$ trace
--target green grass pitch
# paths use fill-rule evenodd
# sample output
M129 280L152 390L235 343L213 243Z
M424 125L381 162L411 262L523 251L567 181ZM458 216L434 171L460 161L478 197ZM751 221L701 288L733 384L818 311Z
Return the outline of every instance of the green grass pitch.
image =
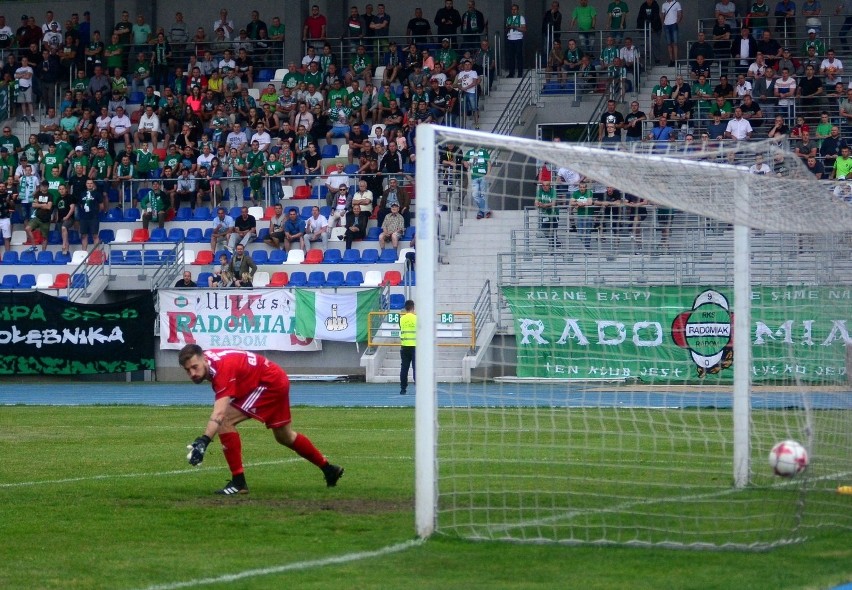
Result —
M426 542L374 557L368 554L413 540L413 409L294 408L294 426L348 471L336 489L326 489L320 471L277 444L260 424L246 422L241 428L250 496L218 497L210 493L229 478L218 443L213 444L202 468L192 468L185 462L185 446L199 434L210 412L207 407L97 407L3 407L0 419L0 588L65 589L222 588L234 589L299 588L632 588L760 589L827 588L852 580L852 551L848 531L824 530L804 543L759 553L475 542L439 535Z

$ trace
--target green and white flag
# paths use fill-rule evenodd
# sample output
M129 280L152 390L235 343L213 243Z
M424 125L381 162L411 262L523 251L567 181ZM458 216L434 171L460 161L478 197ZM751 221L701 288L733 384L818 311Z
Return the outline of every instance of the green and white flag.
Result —
M379 309L379 289L369 289L332 294L306 289L296 289L296 334L303 338L307 337L322 340L360 342L368 340L368 313Z

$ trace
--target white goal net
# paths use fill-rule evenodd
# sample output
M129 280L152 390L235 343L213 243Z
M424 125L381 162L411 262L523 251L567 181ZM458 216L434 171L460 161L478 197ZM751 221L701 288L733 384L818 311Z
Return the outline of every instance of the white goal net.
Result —
M852 342L849 331L852 318L852 182L819 181L783 143L747 142L718 144L648 143L584 146L425 126L417 134L417 478L417 528L420 535L439 533L468 538L539 542L762 548L803 540L818 527L837 526L852 530L852 498L837 491L852 484ZM436 367L443 361L435 337L443 319L461 311L474 312L477 340L469 355L471 381L437 382ZM774 475L766 458L775 442L797 439L811 454L808 469L792 479Z

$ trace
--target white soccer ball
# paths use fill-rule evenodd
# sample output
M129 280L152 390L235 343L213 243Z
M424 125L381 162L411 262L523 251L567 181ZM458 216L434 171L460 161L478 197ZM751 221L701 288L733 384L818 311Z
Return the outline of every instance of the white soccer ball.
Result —
M769 453L769 464L775 474L782 477L792 477L804 471L808 465L809 461L806 449L799 442L792 440L786 440L776 444Z

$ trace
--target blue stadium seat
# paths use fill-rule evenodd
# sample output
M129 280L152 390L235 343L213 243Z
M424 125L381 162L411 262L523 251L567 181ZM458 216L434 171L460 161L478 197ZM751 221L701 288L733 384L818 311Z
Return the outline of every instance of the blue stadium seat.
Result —
M62 243L61 230L51 230L48 234L48 245L59 245Z
M292 167L292 175L295 176L300 176L305 174L305 169L303 165L301 164L294 164Z
M286 252L282 250L274 250L268 254L267 264L283 264L286 260Z
M35 286L36 282L36 278L34 274L24 274L19 277L18 289L31 289Z
M193 212L191 207L185 207L185 206L178 209L175 216L174 221L189 221L193 219Z
M323 159L329 158L333 158L337 157L339 153L339 149L337 145L333 144L326 144L322 146L321 155Z
M209 208L205 206L199 206L194 210L193 215L193 220L204 221L210 220L211 213Z
M308 282L306 273L302 271L295 271L290 276L290 280L288 284L289 287L306 287Z
M138 250L129 250L125 252L124 264L129 265L142 265L142 251Z
M274 70L267 68L260 69L256 78L255 77L255 82L268 82L272 80L274 76Z
M403 167L403 171L404 173L413 175L416 174L416 167L415 163L411 162L404 162Z
M214 253L213 263L218 265L220 257L220 256L224 254L229 262L231 259L231 254L226 250L221 250Z
M108 196L108 201L112 203L116 203L119 202L119 194L117 189L113 188L109 188L107 192Z
M78 245L82 243L81 236L79 231L73 230L69 230L68 233L69 244L74 245Z
M185 238L187 243L203 243L205 242L203 234L203 230L199 227L189 228L186 232L186 236Z
M307 220L312 214L312 209L313 205L308 205L302 207L300 215L303 220Z
M3 276L2 281L0 281L0 289L8 290L9 289L16 289L18 286L18 279L17 275L12 274L8 274Z
M19 254L18 265L26 265L30 266L35 265L36 261L36 252L27 250Z
M128 104L141 104L144 99L144 93L138 91L136 92L131 92L128 99Z
M361 263L366 264L373 264L378 262L379 257L378 250L373 248L364 249L361 253Z
M258 232L257 239L258 242L263 242L263 240L267 238L269 234L269 228L267 227L263 227L265 228L261 228Z
M152 189L142 187L144 188L140 188L137 190L136 197L137 201L142 201L142 200L148 193L152 192Z
M360 286L363 282L364 279L363 274L359 271L349 271L346 275L344 282L344 286Z
M70 262L72 258L72 256L70 252L64 254L60 251L55 253L54 258L54 264L66 264Z
M311 190L311 198L320 200L324 200L328 192L328 188L323 184L322 185L316 186Z
M18 264L19 260L19 255L17 251L12 251L8 250L3 254L2 263L4 265L13 265Z
M346 249L343 253L341 262L345 264L358 264L361 259L361 252L357 249Z
M167 234L165 229L157 227L151 230L148 241L155 243L163 243L167 242Z
M416 232L416 227L414 226L408 226L410 227L406 228L404 234L402 238L403 241L408 241L412 240L415 236Z
M338 287L343 286L345 282L345 278L343 272L339 271L332 271L328 273L326 278L325 285L327 287Z
M49 265L55 263L53 251L48 250L38 252L36 259L36 265Z
M115 234L114 230L110 229L102 229L99 233L99 237L100 241L107 244L112 243L115 239Z
M342 261L341 251L333 248L329 248L325 253L323 259L323 264L336 264Z
M265 250L256 250L252 252L251 251L250 255L255 263L259 265L268 263L268 252Z
M115 222L122 221L124 216L122 209L118 207L114 207L109 209L106 216L106 221Z
M228 213L228 215L232 217L232 219L236 220L241 214L241 207L237 206L233 207L232 207Z
M397 293L390 294L389 305L390 310L400 310L404 308L405 300L405 295Z
M125 253L123 250L111 249L109 257L109 264L114 265L124 265L124 260Z
M375 226L368 228L367 234L364 239L366 241L378 241L381 231L381 227Z
M71 278L69 285L70 288L87 288L89 283L88 276L84 274L74 274Z
M149 266L159 266L161 263L161 255L159 251L155 250L145 250L143 253L143 261L144 265ZM127 253L130 254L130 252Z
M124 211L124 215L123 219L127 222L134 222L139 220L141 216L139 210L135 208L129 208Z
M349 164L344 167L344 172L349 175L353 175L358 173L359 168L359 164Z
M212 272L199 272L196 282L197 286L205 288L209 287L209 280L212 276Z
M178 243L184 241L186 237L184 228L171 228L168 232L167 236L166 241L174 243Z
M395 263L397 259L398 255L395 249L391 248L387 248L382 250L378 261L380 263Z
M331 213L331 209L328 205L324 205L320 207L320 214L330 220Z
M544 85L541 91L541 95L550 95L561 94L563 91L563 86L559 82L553 81L547 81Z
M211 241L213 232L213 227L209 227L204 230L203 237L203 243L208 243Z
M307 286L313 288L318 288L324 286L326 279L326 274L322 271L312 271L308 276Z

